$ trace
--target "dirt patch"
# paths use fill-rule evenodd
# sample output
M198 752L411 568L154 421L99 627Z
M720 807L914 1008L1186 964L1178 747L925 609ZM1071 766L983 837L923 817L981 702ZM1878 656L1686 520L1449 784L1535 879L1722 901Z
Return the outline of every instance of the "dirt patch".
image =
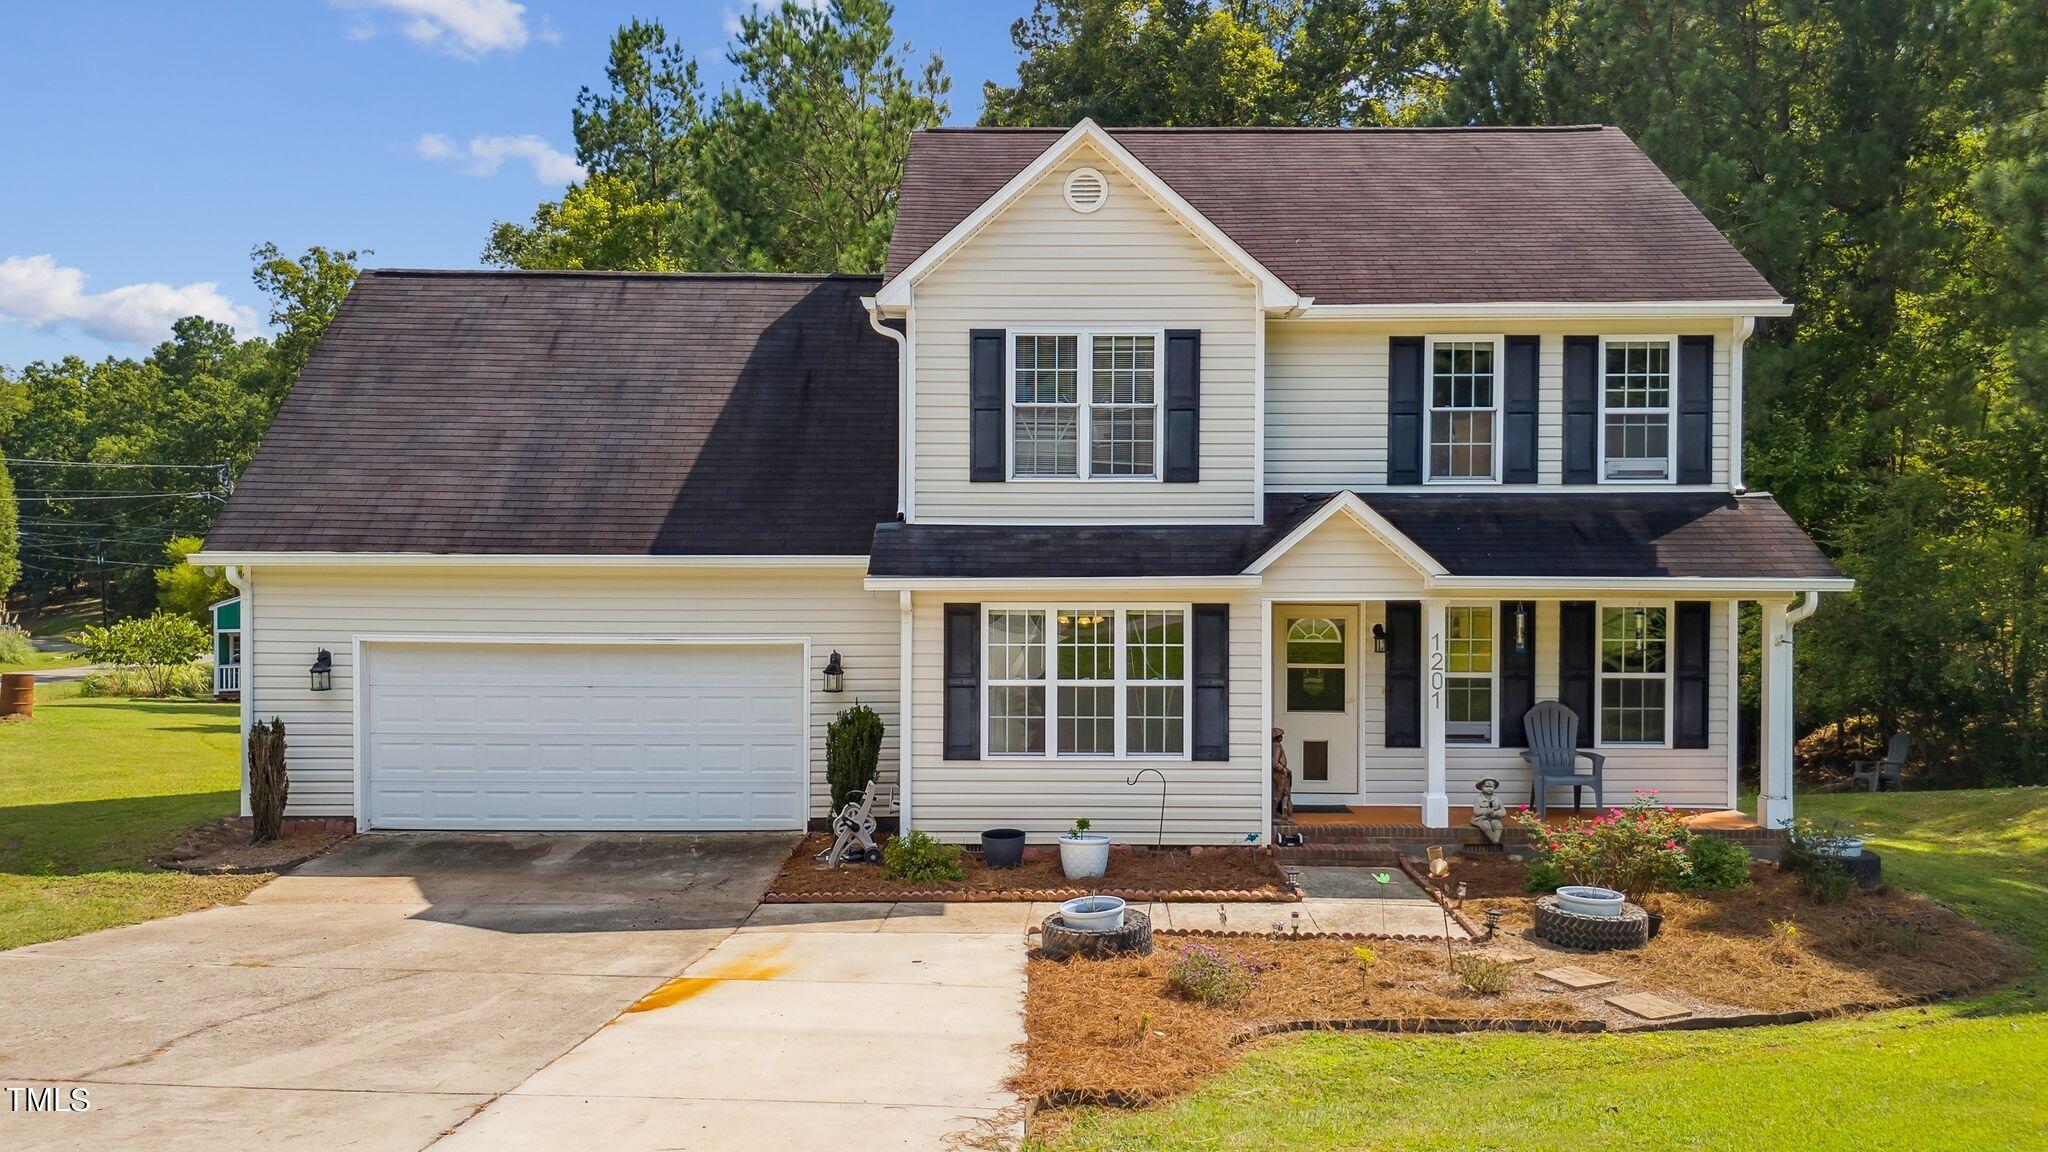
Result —
M989 869L975 852L964 853L962 881L913 884L886 879L879 866L863 864L826 869L813 859L833 843L829 833L805 837L785 863L766 900L786 902L825 898L875 900L960 899L1010 901L1062 899L1097 892L1139 899L1163 899L1200 893L1203 900L1280 901L1299 899L1274 861L1270 848L1153 849L1117 847L1111 854L1107 874L1099 880L1076 883L1064 877L1057 853L1034 849L1017 869Z
M1928 1001L1977 992L2004 982L2019 972L2017 958L1988 933L1930 900L1884 888L1856 892L1841 905L1816 906L1795 879L1760 864L1751 890L1663 897L1663 934L1639 951L1586 954L1558 949L1528 935L1534 898L1522 891L1522 864L1509 860L1459 858L1450 879L1467 883L1467 913L1491 903L1506 911L1496 940L1453 944L1454 955L1478 952L1512 962L1507 990L1493 997L1467 991L1440 945L1368 940L1374 963L1360 963L1354 942L1319 939L1252 938L1200 941L1263 967L1253 993L1236 1006L1207 1006L1174 995L1167 974L1190 939L1161 935L1153 956L1056 963L1034 954L1028 963L1026 1066L1012 1083L1019 1092L1063 1103L1144 1104L1176 1096L1232 1065L1247 1035L1300 1022L1361 1023L1418 1031L1439 1026L1637 1028L1647 1023L1606 1003L1610 995L1645 991L1679 1002L1700 1019L1788 1013L1827 1014ZM1561 963L1579 965L1617 978L1613 985L1574 993L1534 974Z
M250 844L248 827L233 817L225 817L193 826L175 846L152 862L161 868L198 874L258 874L285 871L324 853L349 835L343 832L288 824L279 839L258 845Z

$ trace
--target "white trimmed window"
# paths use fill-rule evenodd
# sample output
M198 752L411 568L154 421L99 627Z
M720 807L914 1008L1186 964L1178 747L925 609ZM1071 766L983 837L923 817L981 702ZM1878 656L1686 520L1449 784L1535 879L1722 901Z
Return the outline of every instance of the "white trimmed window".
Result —
M1673 374L1675 339L1660 337L1603 340L1601 405L1602 479L1608 481L1669 481L1674 475Z
M1599 744L1664 746L1668 741L1670 659L1668 649L1670 607L1666 605L1601 605L1599 609Z
M1490 605L1469 606L1453 605L1446 608L1446 679L1446 739L1462 743L1492 743L1494 735L1497 664L1496 649L1495 608Z
M1431 339L1429 345L1428 414L1428 480L1450 482L1493 482L1498 480L1500 412L1499 366L1502 360L1500 339L1499 338Z
M986 753L990 757L1184 758L1189 740L1187 633L1188 610L1184 607L1047 607L987 608L985 633Z
M1016 332L1011 341L1011 473L1013 477L1157 479L1162 425L1159 410L1162 387L1158 332L1044 333Z

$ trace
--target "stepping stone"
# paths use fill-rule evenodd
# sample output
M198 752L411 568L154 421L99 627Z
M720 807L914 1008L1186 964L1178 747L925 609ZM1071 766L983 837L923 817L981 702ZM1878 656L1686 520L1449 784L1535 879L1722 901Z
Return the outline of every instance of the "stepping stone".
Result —
M1678 1004L1658 996L1646 993L1634 993L1625 995L1608 997L1605 1002L1640 1018L1654 1021L1680 1018L1692 1015L1692 1011Z
M1569 965L1538 971L1536 975L1575 990L1581 990L1605 986L1616 982L1616 978L1584 968Z
M1492 961L1513 965L1531 964L1536 957L1532 953L1500 949L1486 948L1477 950L1474 954Z

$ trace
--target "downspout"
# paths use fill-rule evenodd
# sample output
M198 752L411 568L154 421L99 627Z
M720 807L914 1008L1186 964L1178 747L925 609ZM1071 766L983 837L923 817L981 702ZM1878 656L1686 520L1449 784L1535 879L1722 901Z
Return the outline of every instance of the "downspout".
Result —
M1793 628L1799 623L1810 616L1817 610L1819 602L1819 592L1808 590L1803 595L1803 601L1796 606L1788 609L1785 626L1786 630L1785 642L1790 642Z
M242 673L239 691L239 744L240 814L245 817L252 815L249 790L247 745L253 711L253 680L255 649L253 598L250 575L238 565L229 564L223 568L224 577L239 593L242 653Z
M1729 457L1729 490L1739 495L1746 492L1743 457L1744 447L1744 400L1746 363L1745 348L1756 327L1756 317L1750 316L1737 321L1730 353L1730 386L1728 427Z
M909 451L906 406L908 402L908 382L905 378L908 348L906 334L884 325L875 297L861 297L861 301L871 328L895 342L898 347L898 421L897 472L898 482L897 519L903 519L905 507L907 456Z

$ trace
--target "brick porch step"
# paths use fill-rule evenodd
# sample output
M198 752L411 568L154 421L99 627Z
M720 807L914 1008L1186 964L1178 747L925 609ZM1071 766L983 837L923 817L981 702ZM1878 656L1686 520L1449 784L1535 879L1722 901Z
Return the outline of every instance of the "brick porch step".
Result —
M1311 844L1301 847L1283 847L1276 849L1275 860L1283 866L1395 866L1399 855L1391 846L1371 845L1322 845Z

